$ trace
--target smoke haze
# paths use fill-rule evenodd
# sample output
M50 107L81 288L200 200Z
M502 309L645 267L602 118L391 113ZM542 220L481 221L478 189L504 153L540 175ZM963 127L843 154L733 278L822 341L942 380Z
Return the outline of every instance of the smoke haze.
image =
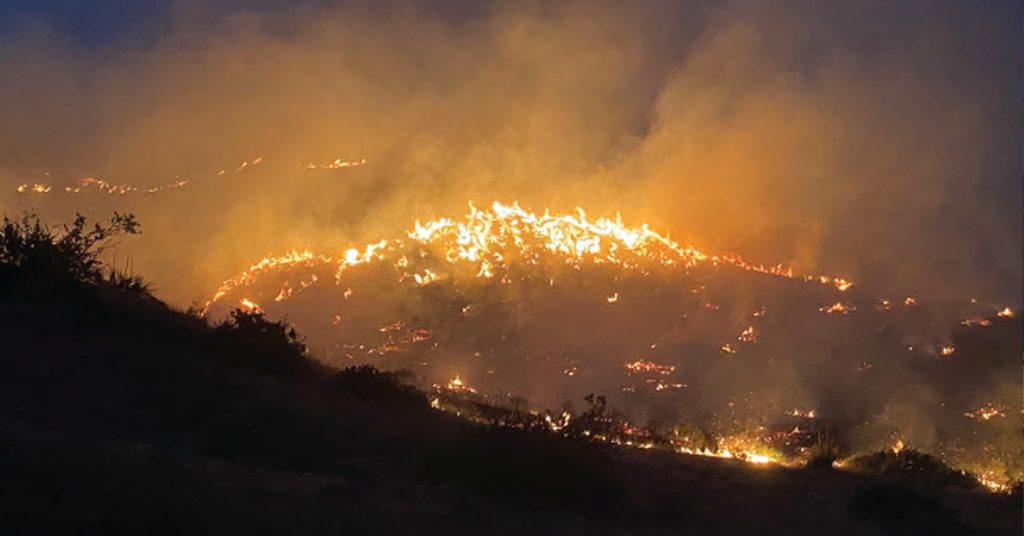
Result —
M516 200L533 209L583 207L595 214L641 220L710 252L734 252L756 262L790 264L798 271L842 274L879 290L951 300L971 297L1019 306L1022 292L1021 71L1021 8L1014 2L869 2L846 6L816 3L704 2L426 3L297 3L289 9L225 4L215 9L179 1L107 38L83 42L58 22L23 19L9 21L0 37L0 199L8 215L32 208L51 221L67 221L75 210L100 217L115 209L139 215L145 238L126 242L117 254L154 281L160 296L180 304L207 299L217 284L269 251L310 248L330 252L406 230L415 219L463 214L467 201ZM86 176L145 187L190 178L183 188L124 196L59 191ZM364 166L310 172L301 165L335 160L367 160ZM16 193L18 184L52 182L49 194Z

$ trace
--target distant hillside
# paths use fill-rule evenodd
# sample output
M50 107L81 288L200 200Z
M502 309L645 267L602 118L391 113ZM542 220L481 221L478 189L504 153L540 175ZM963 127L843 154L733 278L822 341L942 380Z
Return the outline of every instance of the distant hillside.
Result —
M1015 533L1022 517L1020 497L923 482L903 476L868 476L828 470L792 469L610 446L540 432L481 426L432 408L425 393L404 384L401 376L363 368L338 372L307 356L301 336L256 312L235 311L226 322L214 326L195 314L173 310L150 294L142 278L112 271L96 261L98 249L123 233L139 229L132 219L116 218L107 226L92 228L81 221L67 228L50 229L27 220L6 223L0 241L0 464L0 530L6 534L110 532L151 533L569 533L798 533ZM889 460L872 462L892 468Z
M425 387L456 378L501 404L521 397L532 410L558 409L568 402L578 408L585 395L598 393L635 424L666 432L681 424L703 428L733 443L756 443L780 456L802 459L817 433L827 430L849 453L867 453L905 443L940 457L947 463L1005 485L1024 479L1024 444L1020 406L1024 323L1007 304L985 304L966 296L959 302L940 302L925 296L882 296L874 289L886 282L853 282L837 276L795 273L781 266L754 266L734 256L713 256L678 243L646 227L574 213L532 213L516 205L496 203L487 208L473 208L462 218L409 222L410 229L362 246L323 253L295 252L264 258L222 285L208 309L216 319L235 307L265 311L269 318L287 317L306 337L315 358L338 368L365 363L382 369L412 371Z

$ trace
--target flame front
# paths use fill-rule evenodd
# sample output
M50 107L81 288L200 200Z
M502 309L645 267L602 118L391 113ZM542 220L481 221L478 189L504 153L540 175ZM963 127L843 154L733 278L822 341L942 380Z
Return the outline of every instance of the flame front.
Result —
M423 257L427 250L438 251L440 259L452 267L468 267L468 272L480 278L499 277L505 283L512 264L536 265L553 260L573 268L579 268L585 264L616 266L628 270L644 270L656 267L694 267L702 263L736 268L777 277L796 279L828 285L845 292L852 284L849 280L827 276L798 276L782 265L768 266L747 263L736 255L708 255L692 247L682 245L642 224L638 227L625 226L619 219L591 218L579 207L574 214L533 213L522 208L517 203L505 204L495 201L489 210L481 210L470 204L470 212L460 221L445 218L424 222L417 221L404 238L387 239L358 248L349 248L337 259L324 255L293 251L280 256L268 255L238 275L223 282L206 306L216 302L235 288L251 284L259 274L285 268L300 263L337 263L336 280L340 281L343 273L353 266L394 257L396 266L405 267L409 261L405 253L412 245ZM445 277L434 270L407 274L418 285L428 284ZM608 296L607 303L616 303L620 294L614 292Z

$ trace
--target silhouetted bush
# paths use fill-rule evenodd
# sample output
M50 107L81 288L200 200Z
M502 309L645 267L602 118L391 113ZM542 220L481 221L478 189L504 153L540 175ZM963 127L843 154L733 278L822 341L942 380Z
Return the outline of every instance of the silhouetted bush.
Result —
M949 467L939 459L911 448L906 448L897 452L886 450L856 457L851 460L848 465L851 469L865 473L895 477L923 486L936 486L949 485L975 489L978 485L973 477Z
M714 436L703 428L686 422L681 422L676 424L673 430L673 434L672 443L680 447L696 451L718 451L718 446L717 441Z
M574 416L565 430L565 434L570 437L583 438L591 438L596 437L611 439L619 436L625 422L624 416L615 411L608 408L605 396L590 394L583 398L588 407L581 414Z
M341 389L358 398L373 401L384 407L394 408L403 404L411 404L425 407L426 402L422 394L407 386L412 380L412 373L408 371L381 371L371 365L349 366L337 375L337 383Z
M103 265L99 258L106 249L114 245L118 236L139 233L139 224L131 214L123 215L116 212L106 225L95 224L90 228L85 217L79 214L70 225L52 227L42 223L35 214L27 214L18 219L4 218L0 230L0 284L26 286L33 290L69 283L100 284L105 282ZM126 289L146 290L140 278L112 273L109 282Z
M841 449L830 432L827 431L818 435L815 442L808 450L808 455L806 467L810 469L831 469L834 463L839 457L841 453Z
M266 319L263 312L256 310L250 311L235 309L230 312L229 318L214 327L214 334L230 351L225 353L247 368L263 372L294 372L311 366L312 362L306 356L306 347L298 333L284 321L273 321Z
M107 274L103 282L110 286L122 290L134 293L147 294L151 294L151 284L140 275L131 273L126 270L111 269Z

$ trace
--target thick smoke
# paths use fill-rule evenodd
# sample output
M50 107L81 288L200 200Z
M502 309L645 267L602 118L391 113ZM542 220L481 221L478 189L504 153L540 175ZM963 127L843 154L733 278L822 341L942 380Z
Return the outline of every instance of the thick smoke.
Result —
M877 2L844 7L818 3L652 3L378 4L299 3L289 8L201 8L183 1L146 32L84 48L58 30L29 20L13 25L0 39L0 174L6 213L32 208L52 220L67 219L74 210L101 215L115 208L139 214L147 236L120 250L174 303L202 300L223 279L266 252L308 247L332 251L408 227L413 219L462 213L468 200L516 199L533 208L583 206L596 213L642 219L710 251L733 251L758 261L788 263L801 270L839 273L897 291L959 300L969 296L1019 305L1021 289L1021 131L1020 8L1011 3ZM185 188L149 195L119 196L55 191L84 175L145 186L192 178ZM367 166L337 171L309 173L299 163L367 159ZM16 184L49 181L57 187L48 195L16 194ZM239 163L259 157L261 165L238 172Z

